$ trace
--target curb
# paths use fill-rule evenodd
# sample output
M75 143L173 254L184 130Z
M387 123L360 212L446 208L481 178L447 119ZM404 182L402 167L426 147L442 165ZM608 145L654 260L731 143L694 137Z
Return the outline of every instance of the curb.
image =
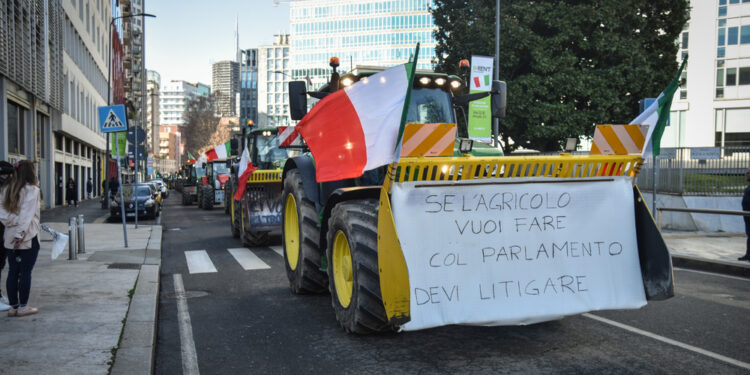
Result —
M152 374L154 367L158 314L158 298L160 277L162 226L154 226L146 250L144 260L139 273L135 290L131 300L123 330L123 336L115 357L115 361L110 374Z
M750 262L747 263L738 261L712 260L708 259L684 254L672 253L672 258L673 266L727 274L746 277L750 277Z

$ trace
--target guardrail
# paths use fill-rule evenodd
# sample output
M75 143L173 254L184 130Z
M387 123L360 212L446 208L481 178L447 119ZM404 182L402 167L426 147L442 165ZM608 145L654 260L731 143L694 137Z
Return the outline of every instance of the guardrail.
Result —
M712 214L727 215L750 216L750 211L734 210L710 209L686 208L657 207L657 224L660 231L662 227L662 212L665 211L677 212L694 213Z

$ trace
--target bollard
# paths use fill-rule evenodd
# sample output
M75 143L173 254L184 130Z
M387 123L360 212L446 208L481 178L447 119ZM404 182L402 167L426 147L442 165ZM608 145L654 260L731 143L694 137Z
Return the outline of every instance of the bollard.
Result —
M84 217L83 213L78 215L77 230L77 237L78 253L81 254L86 254L85 247L84 223Z
M69 248L69 256L68 260L77 260L76 245L76 217L70 217L69 220L68 232L69 242L68 244Z

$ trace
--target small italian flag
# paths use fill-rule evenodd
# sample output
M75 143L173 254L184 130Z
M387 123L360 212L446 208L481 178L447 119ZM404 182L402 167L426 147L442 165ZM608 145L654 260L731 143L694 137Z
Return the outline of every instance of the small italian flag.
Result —
M192 154L188 152L188 158L187 162L190 163L194 163L192 164L196 163L196 159L195 158Z
M675 93L678 87L681 74L687 62L687 57L682 62L677 74L655 101L630 123L649 126L646 138L646 142L642 154L643 158L648 158L653 151L654 156L660 155L660 142L668 120L670 115L671 104Z
M231 148L230 143L228 140L226 143L217 146L212 149L208 150L206 153L207 160L210 161L216 159L226 159L231 153Z
M403 130L414 72L419 46L417 44L417 51L411 63L393 67L368 77L363 78L352 85L327 96L315 105L296 127L306 142L312 153L316 164L316 181L321 182L332 181L360 177L365 171L398 161L398 143Z

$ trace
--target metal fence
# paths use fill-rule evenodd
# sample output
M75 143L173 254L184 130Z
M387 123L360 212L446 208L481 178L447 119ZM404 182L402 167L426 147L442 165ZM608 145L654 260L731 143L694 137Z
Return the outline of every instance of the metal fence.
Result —
M642 167L637 179L637 184L642 191L652 191L655 174L657 193L706 196L741 196L748 183L744 172L750 167L750 147L715 147L713 148L663 148L661 153L656 159L657 168L654 175L653 164L650 159Z
M660 194L673 194L697 196L742 196L748 183L745 173L750 166L750 146L742 147L711 147L689 148L661 148L661 154L657 157L656 180L656 191ZM650 157L641 167L636 183L642 192L652 192L654 177L653 164ZM560 153L515 153L512 155L556 155ZM588 151L574 151L574 155L586 155Z

